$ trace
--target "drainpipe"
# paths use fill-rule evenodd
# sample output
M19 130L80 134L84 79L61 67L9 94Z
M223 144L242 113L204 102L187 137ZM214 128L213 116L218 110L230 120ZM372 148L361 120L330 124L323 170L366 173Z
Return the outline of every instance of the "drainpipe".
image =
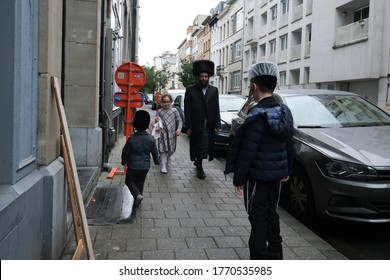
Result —
M136 53L136 48L138 44L138 34L137 30L138 30L137 26L138 20L138 0L133 0L131 10L132 8L132 28L131 32L132 36L131 41L131 54L130 61L136 62L137 64L138 60L138 57L136 56L137 52Z
M110 168L106 168L107 160L107 150L108 140L107 142L108 134L108 126L109 121L106 117L105 112L105 103L104 105L105 97L105 62L106 64L105 57L105 51L106 47L105 40L106 35L105 32L106 18L105 14L106 10L106 0L101 0L101 11L100 18L101 16L100 37L100 54L99 77L99 126L102 130L102 165L101 167L103 171Z

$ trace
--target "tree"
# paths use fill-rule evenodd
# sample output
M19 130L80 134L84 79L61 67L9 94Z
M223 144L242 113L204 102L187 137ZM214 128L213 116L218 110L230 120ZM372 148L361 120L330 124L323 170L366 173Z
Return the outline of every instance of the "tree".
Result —
M155 72L155 76L156 88L157 90L161 91L166 88L167 84L169 80L173 75L169 70L168 72L168 65L164 65L162 70L158 70Z
M168 66L164 66L162 70L156 70L155 66L141 66L144 70L146 75L146 79L145 84L141 90L142 92L147 93L152 93L155 91L161 91L165 88L168 81L173 74L169 71L167 70Z
M193 69L193 61L191 60L180 59L180 62L182 71L178 73L177 74L179 78L179 81L184 85L182 86L187 87L196 83L196 80L193 74L192 67Z
M144 70L146 75L146 79L145 84L141 90L140 91L144 93L153 93L156 86L155 77L155 73L156 71L154 66L142 66L142 67Z

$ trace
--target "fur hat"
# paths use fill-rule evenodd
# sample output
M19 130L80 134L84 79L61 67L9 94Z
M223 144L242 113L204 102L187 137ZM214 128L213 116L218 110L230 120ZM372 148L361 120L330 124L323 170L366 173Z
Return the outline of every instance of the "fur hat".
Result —
M213 76L214 74L214 64L212 61L208 60L198 60L193 62L193 73L196 77L197 76L201 75L199 74L204 72L209 74L209 76Z
M136 112L133 120L133 124L136 130L141 131L141 130L145 130L149 127L150 121L150 116L148 112L144 110L139 110L137 111Z

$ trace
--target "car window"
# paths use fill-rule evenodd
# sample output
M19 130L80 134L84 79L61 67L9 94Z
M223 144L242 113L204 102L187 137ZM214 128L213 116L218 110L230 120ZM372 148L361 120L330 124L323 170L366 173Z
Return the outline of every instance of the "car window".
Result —
M181 107L181 100L183 97L182 95L178 95L174 100L174 104L172 105L179 107Z
M219 101L220 111L223 112L238 112L241 108L245 102L245 99L240 97L236 98L220 98Z
M320 95L307 95L305 96L293 96L285 97L285 102L292 112L294 121L298 127L310 126L319 127L363 126L390 124L390 116L363 98L356 96Z

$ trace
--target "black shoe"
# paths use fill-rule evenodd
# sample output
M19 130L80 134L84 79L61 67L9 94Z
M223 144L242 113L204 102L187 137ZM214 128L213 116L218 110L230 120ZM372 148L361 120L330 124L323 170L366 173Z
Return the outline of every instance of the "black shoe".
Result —
M205 179L206 177L205 173L204 173L203 169L198 169L197 172L197 178L201 179Z
M134 207L139 207L139 206L141 203L143 199L143 197L140 193L135 199L134 203Z

